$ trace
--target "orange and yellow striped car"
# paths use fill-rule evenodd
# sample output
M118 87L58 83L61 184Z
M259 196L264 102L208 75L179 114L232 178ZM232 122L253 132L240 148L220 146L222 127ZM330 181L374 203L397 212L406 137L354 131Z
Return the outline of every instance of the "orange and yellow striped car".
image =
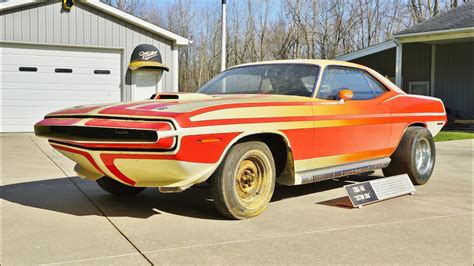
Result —
M54 148L77 163L75 170L81 177L95 180L105 191L118 195L136 194L148 187L158 187L161 192L180 192L197 183L209 182L216 207L225 217L242 219L258 215L266 208L272 196L276 183L289 186L315 182L381 168L386 176L407 173L414 184L425 184L430 177L435 163L435 149L433 138L446 123L446 114L442 101L435 98L407 94L374 70L352 63L324 60L286 60L247 64L233 67L223 72L194 93L159 93L144 101L88 106L79 106L51 113L34 126L36 135L48 138Z

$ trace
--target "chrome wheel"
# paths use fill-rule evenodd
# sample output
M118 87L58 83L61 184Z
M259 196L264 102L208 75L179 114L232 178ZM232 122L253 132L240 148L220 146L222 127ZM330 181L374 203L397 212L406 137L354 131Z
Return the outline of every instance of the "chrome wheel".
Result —
M394 153L391 156L391 160L390 165L382 170L385 176L393 176L407 173L414 185L423 185L430 180L435 164L436 158L436 150L432 135L426 127L408 127L407 129Z
M427 139L424 138L420 138L416 144L415 151L415 163L417 171L422 175L426 174L431 168L433 164L432 156L431 152L431 148L430 144Z

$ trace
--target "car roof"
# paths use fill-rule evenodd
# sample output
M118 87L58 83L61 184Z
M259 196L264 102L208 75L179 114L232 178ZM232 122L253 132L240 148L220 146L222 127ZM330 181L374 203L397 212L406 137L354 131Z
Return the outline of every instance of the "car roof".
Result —
M249 63L237 65L227 68L230 69L245 66L263 65L274 64L306 64L317 65L323 67L324 67L328 65L336 65L352 67L353 67L365 69L367 68L363 66L358 64L342 61L335 60L313 59L292 59L288 60L279 60L265 61Z

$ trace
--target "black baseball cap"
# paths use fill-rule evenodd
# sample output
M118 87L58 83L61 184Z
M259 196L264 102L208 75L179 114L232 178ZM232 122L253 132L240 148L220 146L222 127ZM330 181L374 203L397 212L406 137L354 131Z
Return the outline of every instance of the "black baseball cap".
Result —
M162 59L161 55L159 51L155 46L148 44L139 44L134 50L131 56L131 61L128 67L132 70L135 70L141 68L154 68L163 69L169 72L169 68L166 65L162 64Z

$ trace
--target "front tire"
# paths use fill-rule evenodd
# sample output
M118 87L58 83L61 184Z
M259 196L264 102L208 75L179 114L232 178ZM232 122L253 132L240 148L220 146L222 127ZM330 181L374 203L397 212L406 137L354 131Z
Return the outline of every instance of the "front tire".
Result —
M423 127L408 127L399 145L394 153L391 157L392 160L390 164L387 168L382 169L385 176L390 176L407 173L414 185L423 185L430 179L435 165L436 153L434 141L430 131Z
M215 205L219 212L225 216L232 219L244 219L256 216L263 212L268 205L274 192L276 175L274 161L271 151L266 144L256 141L250 141L236 144L232 147L219 167L213 175L211 181L211 193L213 197Z
M119 196L130 196L138 194L147 188L143 187L134 187L123 184L107 176L102 177L96 180L97 183L102 189L111 194Z

